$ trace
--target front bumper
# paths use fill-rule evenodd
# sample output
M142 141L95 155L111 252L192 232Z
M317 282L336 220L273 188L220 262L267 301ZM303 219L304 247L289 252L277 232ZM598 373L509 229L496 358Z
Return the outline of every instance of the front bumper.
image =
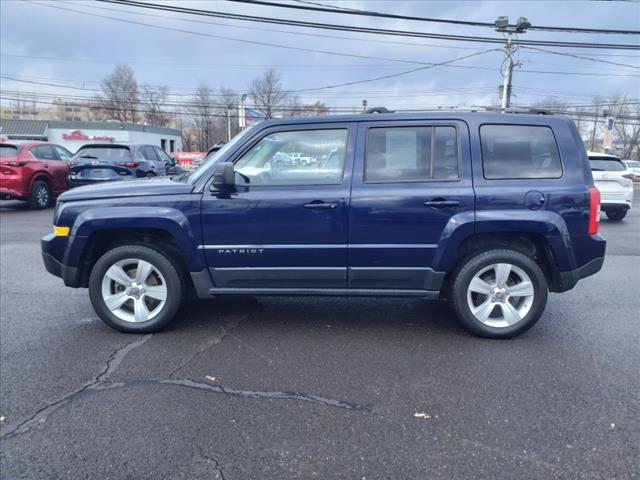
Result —
M62 257L61 253L65 251L66 239L69 237L56 237L53 233L47 235L41 239L41 251L44 265L46 270L53 275L61 278L66 286L73 287L80 287L79 268L67 265L57 259Z

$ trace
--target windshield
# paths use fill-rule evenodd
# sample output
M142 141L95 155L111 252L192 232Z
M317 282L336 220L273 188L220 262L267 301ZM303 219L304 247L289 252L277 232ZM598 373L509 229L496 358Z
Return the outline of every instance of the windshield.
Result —
M616 158L607 157L603 157L597 158L592 156L590 159L591 171L624 171L626 168L622 161Z
M90 146L85 148L81 147L74 157L79 159L84 158L118 160L130 160L130 151L128 147L124 146Z
M5 158L16 157L21 150L22 150L22 147L18 147L13 145L0 145L0 158Z
M626 162L628 166L628 167L633 168L640 168L640 161L628 161Z
M217 151L207 156L196 170L192 172L185 177L188 182L195 183L198 179L202 177L212 164L216 163L218 159L223 157L226 153L231 150L250 134L254 127L250 126L238 134L225 144Z

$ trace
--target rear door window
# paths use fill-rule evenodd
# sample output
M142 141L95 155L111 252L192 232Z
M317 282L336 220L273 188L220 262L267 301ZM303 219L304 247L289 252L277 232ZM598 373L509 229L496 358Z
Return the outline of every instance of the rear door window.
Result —
M623 171L627 169L620 159L608 157L590 157L590 166L592 171Z
M172 161L171 157L163 150L162 149L158 147L154 147L156 153L159 159L165 163L171 163Z
M31 147L30 152L37 158L43 160L57 160L56 154L52 146L48 145L39 145L41 146Z
M139 151L146 160L151 161L158 161L158 158L155 151L153 147L149 146L142 146Z
M551 128L543 126L507 125L482 125L480 129L484 177L488 179L539 179L560 178L562 174L562 168L558 148Z
M456 128L452 126L404 126L400 127L373 127L368 130L365 157L365 168L364 177L366 183L417 182L435 180L454 180L459 178L458 146L457 141Z
M72 156L70 152L64 148L59 146L54 147L57 153L60 160L65 161L70 161L70 160Z

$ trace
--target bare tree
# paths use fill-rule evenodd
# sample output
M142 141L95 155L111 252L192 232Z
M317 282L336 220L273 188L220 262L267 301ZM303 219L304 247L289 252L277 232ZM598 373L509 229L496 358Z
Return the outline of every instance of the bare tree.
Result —
M228 142L237 132L238 128L237 129L238 122L234 120L238 114L239 95L233 90L225 87L221 87L217 103L225 120L225 138Z
M263 114L267 119L273 118L276 110L283 105L287 97L287 93L283 90L281 82L280 75L274 69L269 69L264 72L261 78L253 80L250 85L249 94L252 99L257 110Z
M200 85L191 99L189 103L188 109L192 123L196 132L196 145L199 151L207 151L210 146L214 144L214 122L216 106L212 89L205 85Z
M640 155L640 120L638 120L640 113L640 109L637 104L631 104L627 94L622 95L615 95L608 98L606 108L608 115L615 119L614 127L616 144L619 155L626 159L637 159Z
M138 87L133 70L127 64L121 64L116 66L112 73L102 80L101 85L102 93L96 96L94 100L93 109L108 118L114 118L124 122L136 122L138 118L137 106L140 102Z
M163 127L167 127L171 121L171 117L165 108L169 93L169 90L167 86L162 86L155 88L145 84L142 88L142 102L145 123L152 125Z

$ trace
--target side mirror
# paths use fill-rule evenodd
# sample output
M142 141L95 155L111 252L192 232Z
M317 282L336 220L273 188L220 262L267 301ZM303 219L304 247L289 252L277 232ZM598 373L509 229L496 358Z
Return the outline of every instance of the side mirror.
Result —
M223 162L215 164L214 168L212 188L217 189L222 189L229 188L235 186L235 176L234 167L233 163L229 162Z
M169 164L172 165L172 166L177 164L177 159L174 157L176 156L170 155L170 160Z

